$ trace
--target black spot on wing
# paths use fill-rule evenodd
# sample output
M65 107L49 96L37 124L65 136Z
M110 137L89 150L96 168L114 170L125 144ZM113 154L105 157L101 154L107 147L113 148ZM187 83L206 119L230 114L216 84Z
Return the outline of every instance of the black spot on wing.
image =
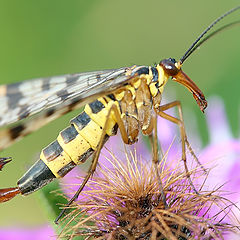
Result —
M50 84L51 78L45 78L44 80L44 84L42 86L42 91L48 91L50 88Z
M45 117L48 117L54 114L55 112L55 110L53 109L48 109L50 110L47 110L45 115L47 116Z
M22 95L21 91L16 91L16 88L20 87L19 86L19 82L18 84L16 84L7 85L7 96L10 96L6 99L8 100L8 105L10 109L14 109L19 106L19 101L24 98L23 93ZM14 85L16 85L14 90L13 88L14 86Z
M69 95L68 91L64 90L59 91L57 94L56 93L57 97L59 97L61 100L62 101L64 102L69 96Z
M9 129L9 134L12 140L13 140L19 137L24 130L25 128L25 126L21 124L21 125L16 126Z
M67 86L74 85L77 81L79 78L79 76L75 76L74 75L70 76L66 78L66 82Z
M7 90L7 95L12 95L16 94L16 90L19 89L19 85L22 83L17 82L19 83L14 83L7 85L6 84Z

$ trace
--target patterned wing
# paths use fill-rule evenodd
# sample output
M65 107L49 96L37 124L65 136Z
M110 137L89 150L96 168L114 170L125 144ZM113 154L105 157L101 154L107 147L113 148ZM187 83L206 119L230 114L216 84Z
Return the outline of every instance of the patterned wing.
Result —
M66 106L78 102L82 102L82 104L88 101L95 96L102 94L107 91L111 91L124 81L128 79L126 75L127 68L123 68L119 69L116 69L83 73L59 76L50 78L43 78L7 85L0 86L0 126L7 125L23 119L39 112L59 105Z
M15 124L12 126L8 126L7 128L0 130L0 151L1 151L13 144L15 142L21 139L31 133L42 127L50 122L67 113L77 108L79 108L79 104L72 104L74 105L62 106L64 107L60 106L53 107L46 111L44 111L37 115L33 117L27 119L27 121L20 121Z
M0 126L2 126L17 122L14 126L8 126L7 128L0 130L0 150L3 150L18 140L57 118L71 111L80 107L87 102L88 102L101 95L109 93L115 89L122 86L124 82L131 80L131 74L133 69L138 69L134 66L133 68L125 68L74 74L55 77L38 79L7 85L0 86ZM27 122L24 121L16 122L39 112L42 112L30 118Z

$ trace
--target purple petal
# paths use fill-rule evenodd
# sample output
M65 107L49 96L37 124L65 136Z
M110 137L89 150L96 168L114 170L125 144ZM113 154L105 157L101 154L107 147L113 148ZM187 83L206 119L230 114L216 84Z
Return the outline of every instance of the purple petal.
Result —
M46 225L41 227L29 229L30 228L18 228L20 227L12 228L8 228L0 229L0 239L3 240L36 240L57 239L56 236L56 232L55 234L51 226Z
M207 164L207 168L213 168L210 173L208 177L208 181L209 187L213 187L218 186L224 184L223 189L229 192L240 192L239 176L240 168L239 160L240 156L240 140L234 140L231 133L225 113L223 102L219 98L215 97L210 99L210 104L209 108L207 112L207 121L209 129L210 135L210 144L202 152L200 160L203 164ZM240 194L232 194L232 196L229 196L231 200L240 199Z
M210 141L211 144L217 143L231 139L232 139L232 134L229 125L226 115L223 102L221 99L215 96L216 97L211 97L209 101L209 106L206 111L207 122L209 131Z

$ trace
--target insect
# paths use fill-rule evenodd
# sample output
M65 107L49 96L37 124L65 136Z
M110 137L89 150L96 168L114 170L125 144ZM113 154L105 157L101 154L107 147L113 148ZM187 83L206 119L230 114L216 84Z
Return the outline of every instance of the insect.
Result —
M156 165L158 161L156 133L156 117L160 116L180 126L182 149L182 158L187 174L186 153L186 147L188 147L193 156L197 159L192 150L186 136L182 115L181 102L175 101L161 106L161 98L165 85L170 77L175 81L185 86L193 95L202 112L207 106L207 102L202 92L197 86L181 69L183 63L205 40L224 28L218 30L204 38L203 37L215 24L228 15L240 8L240 5L216 19L196 40L179 61L172 58L162 60L156 66L134 66L124 68L73 74L49 78L44 78L7 85L0 86L0 126L16 124L0 131L0 151L16 141L62 115L85 104L84 111L70 121L70 125L58 134L57 139L42 150L40 158L17 183L17 187L0 189L0 202L8 201L19 194L27 195L43 187L54 179L63 177L76 166L84 162L93 155L92 163L88 172L79 189L67 205L69 205L76 199L96 168L100 152L105 142L119 130L124 143L129 144L136 143L140 129L143 134L151 136L154 131L153 154L153 161ZM171 116L165 112L168 108L178 107L179 118ZM19 121L32 116L26 124Z

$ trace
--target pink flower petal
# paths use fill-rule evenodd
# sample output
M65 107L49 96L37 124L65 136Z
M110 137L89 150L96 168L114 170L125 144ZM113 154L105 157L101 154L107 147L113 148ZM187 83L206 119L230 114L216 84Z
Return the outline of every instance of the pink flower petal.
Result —
M9 228L0 229L0 239L3 240L40 240L53 239L51 240L57 239L56 234L50 226L46 225L46 226L39 227L30 229L31 228L18 228L20 227L12 228L13 227Z

